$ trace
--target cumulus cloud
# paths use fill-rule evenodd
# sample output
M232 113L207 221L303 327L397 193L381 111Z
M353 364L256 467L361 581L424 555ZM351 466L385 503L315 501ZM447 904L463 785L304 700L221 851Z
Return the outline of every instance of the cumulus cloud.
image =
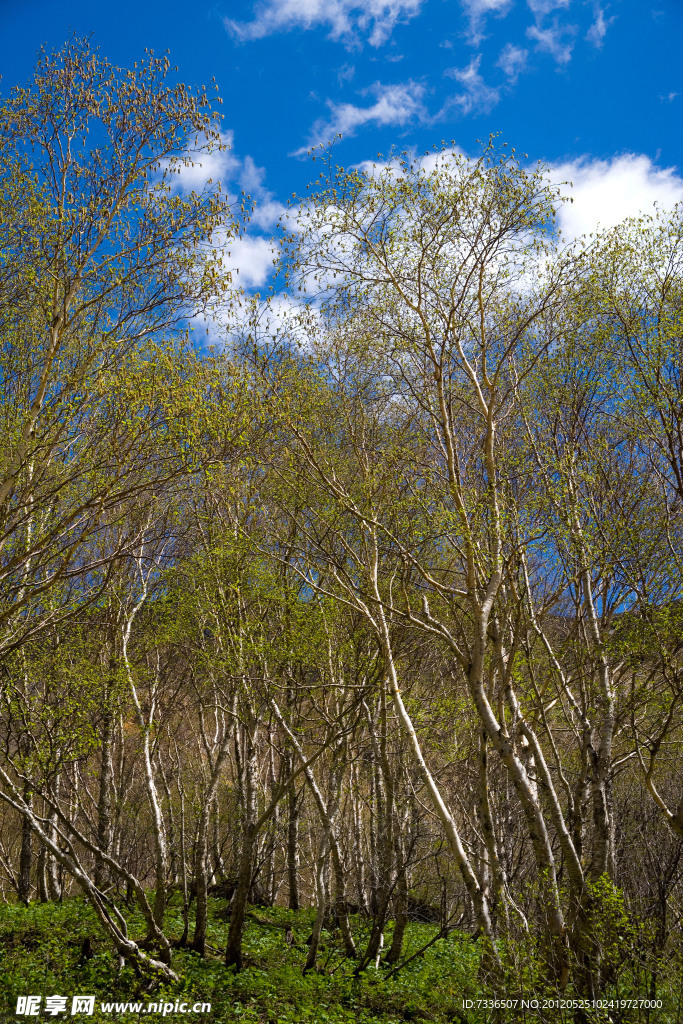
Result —
M641 154L627 154L608 160L595 160L588 157L551 165L548 169L549 180L558 186L563 194L572 197L573 203L563 203L558 210L558 226L566 240L577 239L599 229L611 228L628 217L652 212L655 204L664 209L671 209L676 203L683 202L683 178L676 168L660 168L648 157ZM286 333L294 337L301 336L303 344L308 344L314 332L318 312L315 303L307 311L301 303L307 292L305 288L302 297L273 296L261 305L261 328L268 333ZM261 288L269 282L275 253L273 243L263 238L248 238L231 246L231 265L240 267L238 282L249 288ZM469 163L469 157L459 149L431 153L419 159L425 173L429 173L441 164L447 164L456 159ZM400 163L394 160L389 162L368 162L357 166L372 176L387 172L400 174ZM291 228L303 227L300 212L290 211ZM328 212L331 225L336 212L331 206ZM313 319L305 325L301 317L307 315ZM523 275L518 281L519 287L526 287Z
M227 187L239 173L241 164L233 152L234 139L232 130L221 133L221 148L210 153L198 154L187 153L186 157L192 161L187 164L174 164L174 173L170 183L179 191L193 191L200 193L206 186L209 180ZM165 164L163 169L168 170L168 164Z
M508 43L501 52L497 65L505 74L510 84L514 84L517 80L520 74L526 70L528 59L528 50L512 45L514 44Z
M662 210L672 210L675 205L683 202L683 174L675 167L661 168L646 154L628 153L605 160L593 159L587 155L575 160L549 164L547 171L548 180L559 188L560 193L573 201L560 204L558 211L558 225L566 240L575 239L599 230L612 228L627 218L654 212L655 204ZM475 159L459 148L451 148L419 157L419 164L427 175L441 166L448 167L455 161L465 161L465 165ZM400 175L400 162L395 160L388 162L367 161L357 166L371 177L391 170Z
M239 185L245 192L249 194L254 202L254 208L250 220L251 226L256 226L264 230L272 230L286 210L285 206L274 198L273 194L264 186L265 169L256 165L251 156L247 155L241 165L238 180Z
M251 196L254 206L246 232L243 237L231 243L229 265L235 272L235 279L238 284L247 289L264 287L272 272L276 249L271 239L254 231L273 232L278 222L286 213L287 208L277 200L264 184L265 169L256 165L251 156L246 155L239 165L239 170L235 177L238 186Z
M377 83L367 91L376 97L375 102L368 106L358 106L348 103L338 103L328 100L329 116L318 120L313 126L308 146L300 148L295 155L305 153L311 146L328 141L338 134L345 135L353 135L357 129L367 124L373 124L377 126L394 125L404 125L416 120L423 120L426 116L423 100L424 88L418 83L410 81L402 84L388 85Z
M499 16L507 15L513 0L461 0L464 11L468 19L469 25L467 36L472 44L478 46L484 37L484 25L486 17L491 14Z
M312 303L305 303L287 295L275 294L260 304L258 321L260 330L268 336L286 335L291 339L297 341L302 349L308 348L313 337L321 325L319 309Z
M498 90L487 85L479 71L481 57L479 53L465 68L453 68L446 71L446 75L456 80L463 88L463 92L454 98L453 102L459 106L464 114L472 112L489 112L498 102L500 97Z
M371 46L378 47L387 41L397 24L408 21L419 13L423 0L263 0L255 6L253 21L241 22L226 18L223 23L230 33L240 41L254 40L276 33L298 28L306 30L322 26L329 26L329 38L343 41L350 45L358 45L361 35L366 37Z
M225 231L218 231L211 240L216 252L220 252L225 271L231 271L234 284L246 290L262 288L270 281L278 248L271 237L278 223L287 213L287 207L277 200L265 184L265 169L258 166L250 155L240 156L235 152L233 131L225 131L221 137L223 148L208 155L198 155L189 166L180 165L171 178L172 187L181 192L202 191L210 178L215 183L219 182L231 201L237 205L242 191L251 197L253 209L241 237L232 239ZM225 309L217 308L209 322L202 319L193 322L193 327L203 334L207 332L209 343L217 343L221 335L223 319L234 312L233 304L231 300Z
M611 228L629 216L652 212L655 204L664 209L671 209L677 203L683 201L683 179L676 168L661 168L656 166L648 156L640 154L627 154L608 161L584 159L551 166L550 179L562 187L563 193L572 197L573 203L564 203L558 212L558 224L565 238L576 238L600 228ZM571 186L561 183L572 182Z
M171 181L172 188L182 192L202 191L209 181L220 184L235 202L236 198L235 189L244 190L255 203L250 223L265 230L272 229L286 208L274 199L273 195L264 185L265 169L257 166L251 156L239 157L234 150L234 132L226 131L221 134L222 148L211 153L192 156L192 163L186 165L180 164L175 168Z
M273 263L277 250L273 242L269 238L247 234L232 243L230 249L229 265L233 270L236 283L247 289L263 287L269 279L273 269Z

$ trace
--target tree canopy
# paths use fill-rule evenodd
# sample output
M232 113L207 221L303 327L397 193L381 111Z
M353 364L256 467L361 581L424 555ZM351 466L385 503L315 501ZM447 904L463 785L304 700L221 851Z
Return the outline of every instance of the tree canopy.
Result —
M190 192L181 170L223 143L207 92L172 84L168 60L151 55L129 72L110 65L85 43L73 42L56 55L42 54L32 84L13 92L0 109L0 748L0 864L3 892L26 904L84 893L114 951L144 977L178 982L177 949L210 956L211 896L227 904L226 965L241 969L250 904L315 912L302 970L315 970L325 941L336 945L345 972L404 968L406 927L416 918L435 924L434 943L459 928L477 939L481 976L494 992L525 991L518 950L528 950L534 984L594 1001L613 991L669 992L681 951L683 809L681 561L683 550L682 211L624 224L588 242L563 243L553 228L559 194L545 174L493 139L474 160L448 149L350 171L327 164L307 196L295 199L280 239L279 272L300 305L279 331L256 300L220 350L208 352L192 344L192 320L238 300L226 260L245 216L217 181ZM171 933L169 907L176 896L182 907L182 934Z

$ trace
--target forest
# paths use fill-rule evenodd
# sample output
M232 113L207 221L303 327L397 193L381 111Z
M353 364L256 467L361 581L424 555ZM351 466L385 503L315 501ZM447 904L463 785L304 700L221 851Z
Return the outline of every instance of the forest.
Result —
M683 1021L683 210L663 211L577 241L562 240L554 222L562 197L543 169L493 137L474 159L449 145L345 170L334 163L334 146L317 153L309 191L292 199L277 239L275 290L267 296L243 292L229 251L248 228L252 202L209 179L197 189L197 166L223 145L216 95L175 83L168 58L150 53L131 70L114 67L86 42L74 40L56 54L42 53L32 82L0 99L0 987L3 1021L21 1020L20 997L47 996L94 991L103 999L212 1002L211 1021ZM96 1009L95 1021L132 1017Z

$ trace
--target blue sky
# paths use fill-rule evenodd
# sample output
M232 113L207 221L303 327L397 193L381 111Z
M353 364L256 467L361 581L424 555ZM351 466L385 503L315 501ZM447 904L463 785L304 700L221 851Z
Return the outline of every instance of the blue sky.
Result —
M575 203L564 210L562 226L569 235L612 223L657 201L666 207L683 198L683 63L679 55L683 32L683 0L321 0L194 1L118 0L116 4L98 4L90 0L0 0L0 67L2 92L29 77L40 44L57 49L71 34L90 35L108 59L126 66L139 59L146 47L169 52L180 78L193 85L215 78L224 101L224 133L232 148L212 171L234 190L245 186L258 201L257 213L248 237L237 254L243 284L262 288L271 269L268 237L288 196L303 191L315 173L305 150L341 132L336 161L349 166L404 147L421 152L444 140L471 154L492 131L533 160L544 159L556 180L573 180Z

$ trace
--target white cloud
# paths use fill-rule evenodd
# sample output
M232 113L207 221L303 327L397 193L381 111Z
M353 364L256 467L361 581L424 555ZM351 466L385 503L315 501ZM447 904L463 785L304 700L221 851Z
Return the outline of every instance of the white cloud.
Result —
M616 20L615 16L605 18L605 11L597 4L595 8L594 20L586 34L586 40L590 42L597 48L601 48L603 44L608 27Z
M610 229L627 218L653 212L655 204L662 210L672 210L677 203L683 203L683 174L675 167L659 167L648 155L628 153L605 160L593 159L588 156L549 165L547 170L548 180L573 202L558 204L558 226L568 241L601 229ZM450 170L459 162L465 167L476 159L458 148L432 152L418 159L425 174L430 174L441 166ZM372 177L391 170L400 175L400 162L394 160L390 162L367 161L357 166Z
M675 168L660 168L648 157L641 154L627 154L608 160L593 160L588 157L552 165L548 169L548 178L564 195L572 197L573 202L561 204L558 210L558 226L567 241L599 230L611 228L628 217L653 211L655 202L663 209L670 209L678 202L683 202L683 178ZM249 288L262 288L269 282L275 250L273 244L262 237L248 238L232 245L230 265L240 267L238 282ZM262 328L268 332L282 332L307 338L314 324L304 328L300 317L304 312L301 301L290 297L274 296L262 305ZM463 151L457 149L431 153L417 159L427 175L441 164L448 166L455 161L466 167L471 159ZM389 162L367 162L357 166L372 176L385 173L400 174L400 162L394 160ZM306 226L299 211L294 209L288 214L292 231ZM333 226L336 211L333 206L326 210L328 230ZM337 239L336 244L342 253L345 240ZM526 287L523 274L518 280L519 287ZM307 313L315 319L318 315L314 307ZM316 285L324 286L324 279ZM305 287L302 298L307 296Z
M274 229L281 217L285 215L287 211L287 207L283 204L271 198L269 193L267 193L268 198L257 199L249 223L265 231Z
M188 166L180 165L170 179L172 186L180 191L203 191L210 177L214 182L219 182L233 203L239 203L238 191L242 190L249 195L254 205L242 236L231 240L224 231L217 232L211 241L217 252L230 254L222 256L224 268L232 272L234 285L247 289L262 288L268 281L272 273L276 247L270 237L278 222L287 212L287 207L278 201L264 184L265 169L257 165L249 154L241 158L234 152L234 133L226 130L221 137L223 149L207 155L201 155ZM208 329L212 339L217 323L225 312L219 310L208 324ZM207 324L203 320L194 325L203 331L207 330Z
M307 349L321 325L319 310L313 304L298 300L288 295L273 295L261 303L259 309L259 328L267 335L285 335L296 341L302 349Z
M241 188L250 195L254 203L254 207L249 223L264 230L273 230L281 216L286 212L286 206L274 199L273 194L264 187L265 169L256 165L251 156L247 155L242 164L238 180Z
M233 201L237 198L234 191L237 187L248 194L254 202L254 210L250 220L251 224L266 230L272 230L287 207L273 199L273 194L264 187L265 169L256 165L252 157L247 155L242 159L234 153L234 132L226 131L221 134L222 149L208 154L198 154L189 165L177 164L169 183L179 191L195 191L199 193L206 187L209 180L215 183L219 182L224 190L230 194Z
M247 191L257 193L263 191L263 182L265 175L265 168L258 167L251 156L247 155L243 161L239 178L239 184Z
M571 0L527 0L528 6L538 21L554 11L560 9L568 9Z
M234 142L233 131L221 132L221 149L208 153L192 154L189 150L185 157L193 162L187 164L173 163L174 172L170 181L171 185L182 191L201 193L210 178L215 184L219 182L225 189L239 173L241 163L232 152ZM169 165L165 164L163 169L168 170Z
M526 70L528 58L528 50L512 45L514 44L508 43L501 52L497 66L502 69L510 84L514 84L517 80L520 73L522 73Z
M446 148L429 153L420 158L420 164L427 176L439 168L443 169L447 171L461 161L470 162L471 158L458 146Z
M487 15L492 14L499 16L507 15L513 0L461 0L465 13L469 19L468 40L477 47L484 37L483 32L484 23Z
M454 102L459 106L465 115L473 111L482 112L487 112L499 102L499 91L486 84L479 72L481 57L480 53L464 68L455 68L447 70L444 74L454 79L463 87L464 91L458 96L454 98Z
M235 273L234 282L247 289L263 287L267 282L273 270L273 261L276 255L277 249L272 241L262 236L245 235L231 244L228 265Z
M415 164L427 175L431 174L438 168L449 169L454 162L461 160L469 161L470 157L459 147L447 147L449 148L438 149L420 156L414 151ZM400 158L395 157L390 160L367 160L354 165L354 169L358 169L371 178L375 178L384 173L389 173L398 181L403 173Z
M544 28L537 25L530 26L527 30L527 36L537 42L536 50L549 53L555 60L557 64L564 65L570 61L573 47L573 40L565 40L564 37L568 34L573 35L576 31L575 26L560 26L555 20L552 25Z
M359 34L366 35L371 46L377 47L386 42L397 24L408 21L419 13L423 0L263 0L255 6L255 18L249 22L241 22L225 18L224 25L238 40L245 41L261 38L271 34L296 28L311 29L320 26L329 26L329 37L334 40L343 40L350 44L357 44Z
M652 212L655 202L664 209L670 209L678 202L683 201L683 179L675 168L659 168L646 155L627 154L608 161L584 159L555 165L550 168L550 179L562 187L563 194L573 197L573 203L563 203L558 213L558 225L566 238L575 238L602 228L611 228L629 216ZM561 183L571 181L572 187Z
M245 302L240 308L231 310L231 314L218 324L209 324L209 338L216 346L228 351L241 348L247 335L260 340L270 347L276 339L287 340L295 344L303 351L313 352L322 328L320 312L314 303L282 293L273 293L264 298Z
M425 118L425 111L423 103L424 88L420 84L410 81L404 84L388 85L376 84L368 91L376 97L375 103L369 106L363 107L347 103L336 103L328 101L330 117L317 120L313 126L308 146L298 150L296 156L304 153L312 146L330 140L337 134L352 135L359 128L366 124L372 123L378 126L393 124L404 125L416 119L421 120Z

